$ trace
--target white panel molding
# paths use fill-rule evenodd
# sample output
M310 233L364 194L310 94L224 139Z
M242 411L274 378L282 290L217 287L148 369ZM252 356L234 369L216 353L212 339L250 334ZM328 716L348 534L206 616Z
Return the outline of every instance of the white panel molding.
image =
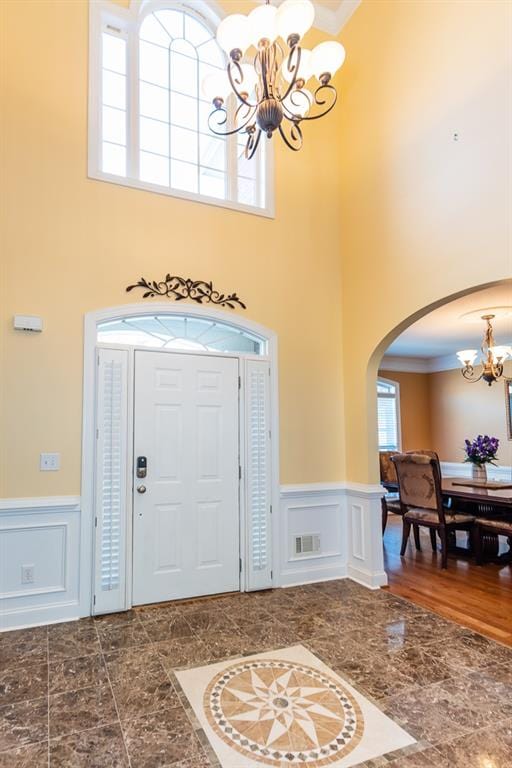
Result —
M281 548L280 586L289 586L331 579L349 577L373 590L387 584L387 578L383 566L383 555L380 500L384 491L380 485L345 482L281 485L280 534ZM323 533L320 553L302 558L294 557L291 551L290 544L295 534L319 532Z
M346 522L343 510L343 491L338 484L309 484L309 485L281 486L281 500L279 520L280 526L280 558L279 585L284 587L344 577L347 575L345 550L346 532ZM321 544L320 552L303 557L296 557L293 548L294 535L319 533Z
M350 518L352 533L352 557L359 560L364 561L365 559L365 551L363 529L363 508L360 503L356 504L352 503L350 506Z
M52 586L42 587L30 590L13 590L4 592L0 592L0 600L8 598L15 598L20 597L27 598L42 594L49 594L57 592L65 592L67 588L66 581L66 568L68 544L69 533L68 531L69 527L67 523L45 523L41 524L36 524L5 526L0 526L0 536L5 535L19 533L35 533L36 531L53 530L61 532L60 564L59 583Z
M80 498L75 496L13 498L0 500L0 561L3 566L0 570L0 631L76 619L80 615L79 592L80 545ZM21 585L21 567L34 564L34 584Z

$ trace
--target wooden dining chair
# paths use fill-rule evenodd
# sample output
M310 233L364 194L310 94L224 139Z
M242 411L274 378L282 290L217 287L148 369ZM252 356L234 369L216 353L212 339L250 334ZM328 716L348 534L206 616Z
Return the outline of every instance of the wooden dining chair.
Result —
M475 516L453 512L443 506L440 465L437 457L424 454L403 453L391 457L396 469L398 479L403 525L401 556L405 554L411 526L423 526L438 533L441 541L442 568L447 568L448 545L448 532L459 530L473 531Z
M398 483L395 467L391 460L391 457L398 454L398 451L380 451L379 456L380 476L381 482L384 486L389 485L394 486ZM402 515L398 492L387 490L386 494L382 496L381 500L382 520L382 533L385 533L389 513L393 513L398 515Z
M391 459L395 455L399 455L400 451L380 451L379 456L381 483L385 486L388 484L392 486L398 486L398 481L395 465ZM388 491L381 499L382 519L382 533L385 533L389 512L398 515L402 516L402 509L400 503L399 492ZM413 531L416 550L421 551L420 533L418 525L413 525ZM405 453L416 453L431 456L438 460L438 455L433 451L425 449L419 449L415 451L408 451ZM431 545L434 552L437 550L436 531L432 528L430 532Z
M503 519L481 518L477 517L475 521L475 549L476 561L478 565L483 565L483 550L484 552L483 539L486 534L501 535L508 538L509 542L512 547L512 520ZM512 559L508 562L512 565Z
M416 449L414 450L409 450L404 452L408 454L416 454L429 456L439 461L438 454L430 449ZM419 531L419 526L415 525L413 528L416 550L421 552L421 543ZM429 531L432 550L433 552L437 551L436 529L432 528Z

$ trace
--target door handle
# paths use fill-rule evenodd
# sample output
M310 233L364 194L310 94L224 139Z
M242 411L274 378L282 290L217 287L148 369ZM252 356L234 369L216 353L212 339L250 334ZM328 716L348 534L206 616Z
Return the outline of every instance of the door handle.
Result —
M138 493L143 494L147 491L145 490L147 490L145 485L138 485L136 489Z

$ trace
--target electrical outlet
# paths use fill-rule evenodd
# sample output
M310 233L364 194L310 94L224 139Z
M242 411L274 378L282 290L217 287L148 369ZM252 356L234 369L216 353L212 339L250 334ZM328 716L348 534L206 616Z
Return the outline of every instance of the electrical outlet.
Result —
M40 453L40 471L58 471L60 468L60 453Z
M28 565L21 565L21 584L34 584L34 564Z

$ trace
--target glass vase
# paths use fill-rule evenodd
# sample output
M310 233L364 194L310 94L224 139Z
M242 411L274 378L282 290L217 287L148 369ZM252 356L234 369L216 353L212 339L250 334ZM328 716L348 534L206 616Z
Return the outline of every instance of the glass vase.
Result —
M487 470L485 464L478 464L472 463L472 479L479 482L485 482L487 479Z

